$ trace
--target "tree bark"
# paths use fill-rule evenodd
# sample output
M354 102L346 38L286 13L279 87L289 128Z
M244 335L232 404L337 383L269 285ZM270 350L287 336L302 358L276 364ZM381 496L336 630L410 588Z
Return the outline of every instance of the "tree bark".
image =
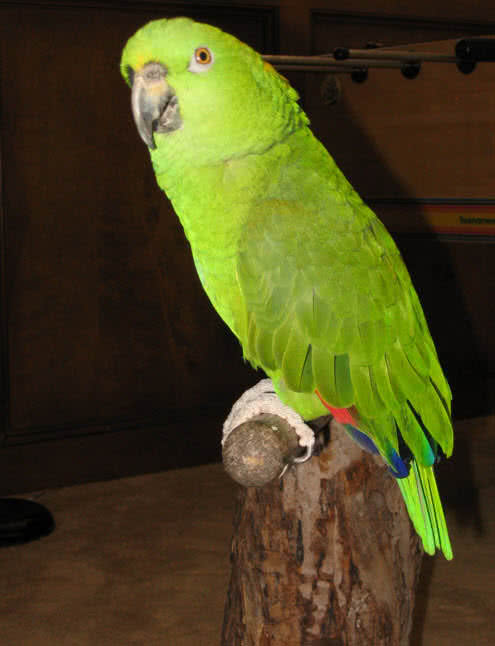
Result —
M337 423L332 422L330 442L321 454L302 464L290 467L283 477L261 488L240 488L235 516L231 558L232 570L223 626L222 646L407 646L411 629L415 589L418 578L422 554L419 540L412 527L398 487L387 471L374 457L362 451Z

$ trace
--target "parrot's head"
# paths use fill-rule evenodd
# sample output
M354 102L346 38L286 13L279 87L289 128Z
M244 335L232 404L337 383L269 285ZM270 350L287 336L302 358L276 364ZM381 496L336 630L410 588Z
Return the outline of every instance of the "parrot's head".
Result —
M139 134L151 152L154 163L158 163L162 156L180 156L186 162L206 163L229 159L255 152L262 152L291 132L307 123L307 119L297 102L297 93L258 53L232 36L214 27L185 18L155 20L140 29L130 38L124 49L121 62L121 72L132 90L132 110Z

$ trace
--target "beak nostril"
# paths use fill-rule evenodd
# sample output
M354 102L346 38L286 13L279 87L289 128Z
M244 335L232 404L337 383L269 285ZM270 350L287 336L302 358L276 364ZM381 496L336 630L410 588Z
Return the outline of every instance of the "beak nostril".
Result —
M158 63L148 63L142 70L143 77L149 82L158 81L164 80L167 74L167 70L162 64Z

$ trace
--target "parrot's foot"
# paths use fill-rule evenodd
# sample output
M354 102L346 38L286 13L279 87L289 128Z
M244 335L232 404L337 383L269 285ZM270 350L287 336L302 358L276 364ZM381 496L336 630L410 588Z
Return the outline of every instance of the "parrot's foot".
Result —
M264 379L245 392L235 403L223 426L222 446L233 429L254 417L261 414L273 414L285 420L294 430L298 437L298 443L303 451L302 455L293 459L293 462L304 462L312 456L315 442L315 435L313 431L293 409L282 403L275 391L271 379Z

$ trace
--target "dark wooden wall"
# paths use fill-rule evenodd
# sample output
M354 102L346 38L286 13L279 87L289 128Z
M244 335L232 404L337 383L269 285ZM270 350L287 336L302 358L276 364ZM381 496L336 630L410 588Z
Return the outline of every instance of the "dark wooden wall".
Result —
M2 220L2 444L0 448L0 493L208 461L219 457L220 422L235 397L259 377L242 362L240 348L210 306L199 285L184 236L168 202L156 187L146 150L136 134L129 107L129 92L119 76L118 65L123 43L138 27L154 17L184 14L221 26L264 52L319 53L338 45L361 46L369 40L391 45L447 39L474 33L495 33L495 9L467 3L422 2L407 10L383 0L370 11L362 0L353 2L343 10L338 2L232 2L228 3L96 2L4 2L0 4ZM398 239L414 275L452 382L479 380L475 398L460 387L460 414L485 413L490 403L482 388L495 363L493 336L493 237L445 235L428 226L417 226L413 235L404 235L400 201L431 198L492 198L494 109L458 110L455 119L444 120L445 96L462 97L464 88L485 99L492 76L461 78L443 70L409 83L395 73L375 73L362 87L342 78L343 95L337 106L326 107L320 97L321 76L290 73L318 133L363 195L376 201L392 231L397 220ZM411 117L410 102L417 102L419 118ZM438 108L431 120L428 100Z

